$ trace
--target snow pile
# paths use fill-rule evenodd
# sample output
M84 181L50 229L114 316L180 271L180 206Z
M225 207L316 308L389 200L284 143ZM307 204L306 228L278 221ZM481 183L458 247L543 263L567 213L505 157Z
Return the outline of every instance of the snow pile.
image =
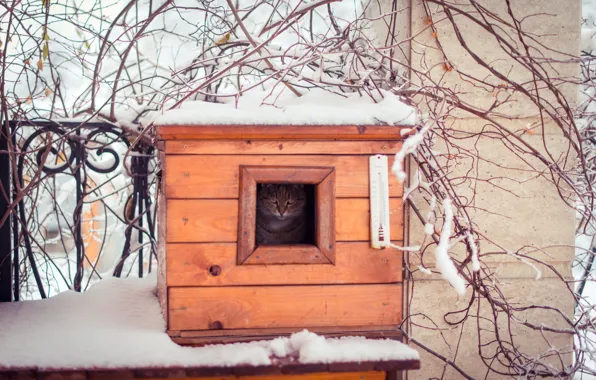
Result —
M421 130L406 139L403 143L400 151L396 153L394 162L392 168L392 172L397 178L400 183L403 183L407 177L407 175L403 166L405 159L407 155L415 153L419 145L423 143L425 135L431 128L433 124L432 120L428 120L421 129Z
M434 232L434 225L431 223L426 223L424 226L424 233L427 235L432 235Z
M439 243L436 248L435 253L436 265L443 277L445 279L451 284L459 295L462 296L466 293L466 281L459 275L458 271L450 257L448 251L450 246L451 224L453 221L453 212L450 199L447 198L443 200L443 206L445 214L445 218L442 230L439 239Z
M152 275L143 279L123 279L111 278L100 281L85 293L66 292L45 300L0 304L0 368L17 368L68 369L203 366L273 365L276 357L290 357L303 363L418 359L418 353L402 343L388 340L369 340L362 338L327 339L306 331L294 334L290 337L266 341L209 346L196 348L179 346L170 340L165 332L166 328L156 296L156 277Z
M417 119L415 109L405 104L390 92L382 91L383 97L378 96L374 100L369 96L356 93L336 94L322 90L312 90L299 97L289 95L282 97L268 97L267 92L251 91L238 98L220 98L221 104L201 101L186 101L178 108L163 112L152 112L141 123L146 124L153 122L158 125L213 124L229 125L233 124L248 125L256 124L263 125L338 125L371 124L414 125Z
M472 267L473 271L477 272L480 271L480 264L478 256L478 248L474 239L471 233L468 231L466 235L467 240L472 252Z
M419 355L415 350L402 343L392 340L373 340L360 337L325 338L305 330L286 338L278 338L267 343L276 357L296 357L300 363L324 363L398 360L419 360Z

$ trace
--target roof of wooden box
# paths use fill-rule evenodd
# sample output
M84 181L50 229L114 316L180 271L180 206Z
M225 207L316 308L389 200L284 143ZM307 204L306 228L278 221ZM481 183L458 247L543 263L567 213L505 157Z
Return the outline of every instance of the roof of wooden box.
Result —
M374 94L343 93L332 93L324 91L309 91L301 97L288 97L271 99L266 95L260 93L243 96L239 98L221 98L218 103L202 101L188 101L166 111L153 112L146 117L157 126L159 138L163 140L176 139L245 139L252 138L275 139L397 139L401 128L416 124L417 114L415 109L399 100L397 96L389 92L379 91Z

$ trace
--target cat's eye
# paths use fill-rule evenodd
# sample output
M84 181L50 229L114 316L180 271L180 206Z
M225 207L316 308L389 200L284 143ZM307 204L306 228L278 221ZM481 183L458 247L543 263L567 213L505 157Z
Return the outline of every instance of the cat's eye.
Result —
M277 204L278 203L277 199L272 198L268 200L273 204Z
M287 204L291 205L295 203L295 201L293 200L289 200L288 199Z

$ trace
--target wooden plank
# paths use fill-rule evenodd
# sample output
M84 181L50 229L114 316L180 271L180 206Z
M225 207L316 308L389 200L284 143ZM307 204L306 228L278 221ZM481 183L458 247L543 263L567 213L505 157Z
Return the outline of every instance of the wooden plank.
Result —
M368 156L303 156L277 155L249 156L231 155L209 156L187 156L167 155L166 160L168 169L165 173L167 199L202 198L206 199L219 198L234 199L239 197L239 174L241 165L296 166L312 166L335 167L336 177L336 196L341 198L350 197L369 197L369 161ZM403 192L403 186L391 175L389 183L389 194L393 197L400 197ZM392 155L389 159L391 165L394 159Z
M148 368L136 368L133 370L135 379L142 378L148 378L152 379L159 378L186 378L187 376L185 368L167 367L150 367Z
M309 166L269 166L265 167L261 166L246 166L242 165L241 168L247 170L254 178L259 183L279 184L283 183L306 184L318 184L335 171L333 167Z
M381 371L369 371L367 372L331 372L304 374L262 375L236 376L232 375L228 376L202 377L183 377L187 380L385 380L385 372ZM171 379L173 378L150 378L153 380L162 380ZM111 377L110 380L122 380L119 378Z
M0 366L0 380L36 380L37 378L36 374L36 370L32 369L29 370L25 369L7 369Z
M130 370L95 370L87 372L87 380L124 380L135 379L134 372ZM153 380L158 380L154 378Z
M371 248L367 242L339 242L336 247L336 265L250 265L240 266L236 265L236 243L196 244L168 244L167 271L167 286L221 286L264 285L335 284L384 283L396 283L402 281L402 253L394 249L375 250ZM215 265L221 268L221 273L216 276L210 275L210 268ZM397 240L395 244L402 244Z
M240 169L240 191L239 208L238 229L239 233L238 238L238 247L237 264L241 266L252 254L256 247L256 215L257 193L257 184L255 179L247 168L244 167Z
M39 370L37 373L37 379L40 380L87 380L87 375L85 371L76 370Z
M237 242L238 225L238 201L225 199L212 200L196 199L191 200L171 199L167 201L167 242ZM335 200L335 241L370 241L370 225L369 198L346 198ZM403 239L403 215L401 198L390 198L391 224L391 239L395 241Z
M336 215L335 219L336 227L336 241L370 241L370 200L367 198L359 198L357 199L338 199L336 202ZM390 216L390 234L391 240L403 240L403 204L401 198L390 198L389 202Z
M156 380L173 380L177 379L192 380L236 380L241 379L237 376L233 375L226 376L218 376L198 377L194 376L190 377L187 376L183 377L161 377L157 378L153 377L147 377L147 379ZM252 379L259 380L260 376L253 376ZM108 380L120 380L122 379L116 378L111 378ZM380 372L383 373L385 372Z
M335 207L336 195L335 191L336 175L335 171L333 171L315 187L315 242L319 250L326 256L330 263L335 264L336 241L335 234Z
M401 140L400 130L407 127L382 125L265 125L159 125L156 129L158 140L209 140L228 139L235 140L239 139L280 140Z
M297 363L294 358L275 358L276 365L260 366L241 365L233 367L184 367L119 368L111 369L104 368L82 369L78 370L70 369L34 370L8 370L0 368L0 379L87 379L92 380L150 379L155 380L164 379L241 380L268 380L277 379L284 380L315 379L332 380L336 379L361 380L372 380L385 379L385 374L389 371L415 370L420 368L420 360L397 360L370 362L344 362L327 364L323 363Z
M372 374L376 377L367 377L363 379L377 380L377 372L384 375L387 371L420 369L420 360L397 360L373 362L347 362L326 364L322 363L297 363L294 358L290 359L284 358L280 359L275 358L277 364L266 366L254 366L244 365L232 367L219 367L153 368L124 370L120 369L111 370L103 369L87 371L89 378L95 378L95 373L102 372L101 379L106 378L111 373L111 379L130 378L136 378L165 379L182 378L186 379L227 380L233 379L250 380L265 380L278 379L283 380L290 379L295 380L303 378L310 379L354 379L351 374L357 374L356 380ZM335 375L339 377L329 377Z
M369 371L367 372L354 372L334 373L330 372L324 373L300 374L269 375L257 376L240 376L238 380L385 380L385 372L381 371Z
M152 380L173 380L177 379L192 380L236 380L241 379L237 376L233 375L229 375L227 376L214 376L202 377L204 376L198 377L194 376L174 377L136 377L137 379L142 378L146 378ZM105 380L123 380L127 378L122 379L117 377L106 377ZM260 376L254 376L253 379L258 380ZM96 380L91 378L88 380ZM383 373L385 372L380 372Z
M167 242L237 242L238 209L238 200L167 200Z
M247 260L242 263L245 265L268 265L281 264L285 265L298 264L333 264L326 255L321 252L315 245L297 244L295 245L282 245L260 246L251 254Z
M355 155L360 154L367 155L395 153L401 149L401 141L295 141L279 140L275 141L259 140L196 140L176 141L165 142L165 150L167 154L188 155L217 155L226 154L251 155L272 154L276 155L285 154L307 154L336 155L340 154L349 155Z
M225 344L256 341L263 340L271 340L283 336L288 336L294 333L302 330L302 328L291 328L281 329L248 329L214 330L184 331L182 336L177 336L171 337L174 342L181 345L192 346L196 347L214 344ZM396 326L378 326L352 327L334 326L332 327L321 327L317 328L309 327L308 330L322 336L329 338L337 338L349 336L353 336L364 337L368 339L389 339L403 341L403 335L401 331L396 330ZM380 327L384 330L374 330ZM240 335L246 331L247 335ZM357 368L354 370L360 370L365 368ZM364 329L369 329L366 331L360 331ZM336 332L331 332L331 330L336 330Z
M363 336L373 339L377 339L388 338L401 341L403 340L403 335L401 331L397 330L397 326L339 326L317 327L309 327L309 331L327 337L335 337L348 335L353 336ZM267 329L246 329L214 330L183 331L176 335L172 335L169 330L167 335L187 338L194 337L212 337L217 336L222 337L226 336L231 337L253 337L253 338L267 335L286 336L302 331L302 328L278 328L274 329L271 328Z
M228 287L169 287L170 328L176 330L190 330L291 327L328 326L397 325L401 322L402 284L374 285L331 285Z
M163 178L161 175L159 178L157 210L158 223L157 256L157 278L157 294L163 317L167 326L168 320L167 292L166 245L166 232L167 228L165 183ZM159 150L159 156L161 164L162 174L165 169L165 153Z

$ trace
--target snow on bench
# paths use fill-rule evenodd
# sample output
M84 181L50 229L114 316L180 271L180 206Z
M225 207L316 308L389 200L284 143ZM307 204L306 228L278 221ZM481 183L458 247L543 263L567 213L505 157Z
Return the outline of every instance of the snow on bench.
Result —
M408 364L408 368L419 368L419 356L417 351L399 342L392 340L375 340L358 337L326 338L307 331L298 332L288 337L281 337L273 340L200 347L183 347L173 343L165 332L166 326L161 314L156 294L156 276L152 275L143 279L129 279L107 278L97 283L86 293L66 292L46 300L0 303L0 370L77 370L109 369L214 367L221 368L254 366L267 367L294 364L313 364L393 362L400 361Z

